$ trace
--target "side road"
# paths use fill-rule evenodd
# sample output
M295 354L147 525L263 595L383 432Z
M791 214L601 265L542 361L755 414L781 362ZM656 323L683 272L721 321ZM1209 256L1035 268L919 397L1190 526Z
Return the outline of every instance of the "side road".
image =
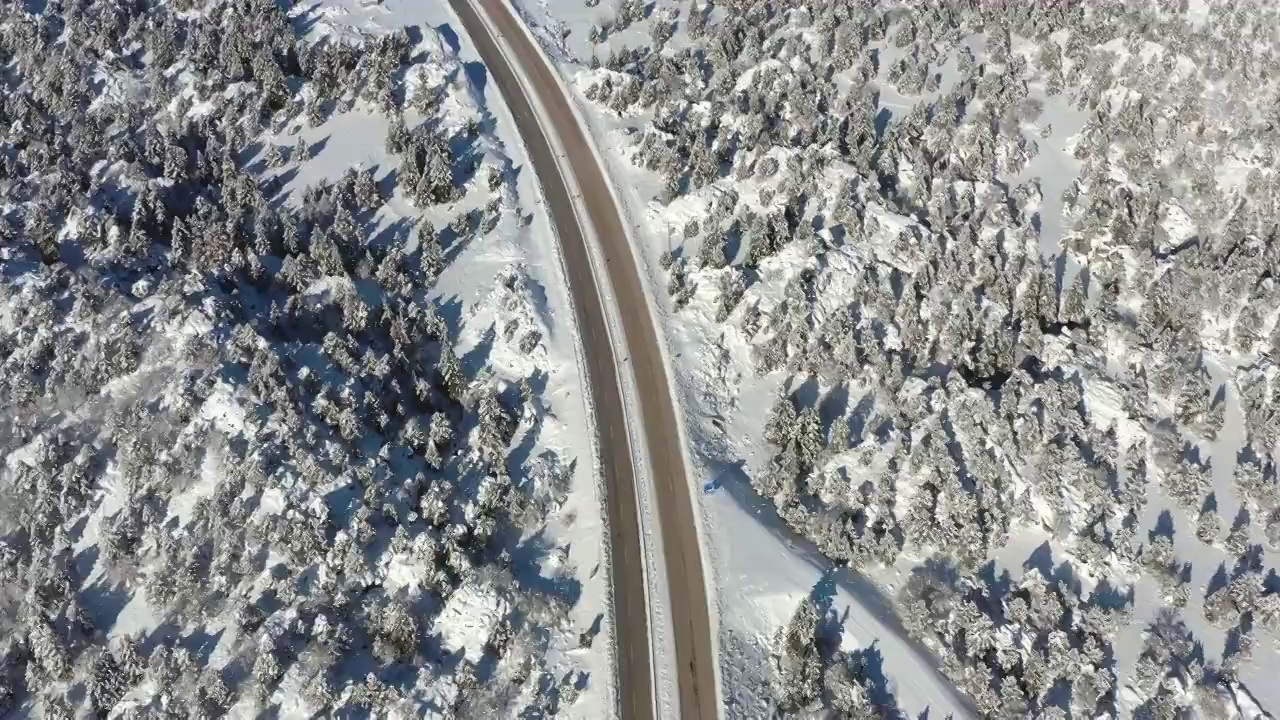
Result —
M676 414L657 334L649 311L643 284L620 212L609 190L609 182L555 75L503 0L450 0L455 11L478 50L509 107L526 144L557 229L582 338L599 434L599 453L607 487L618 669L618 692L622 718L655 718L645 581L634 460L627 431L628 421L639 424L647 446L667 574L681 717L686 720L718 718L717 693L712 637L695 511L684 464ZM594 277L587 242L547 132L557 135L604 257L607 278ZM620 317L627 350L611 345L599 284L612 288L618 308L635 308ZM619 354L629 354L641 417L628 419L617 375ZM527 92L534 93L552 128L541 127ZM472 3L479 5L502 39L501 48ZM531 87L523 87L507 60L518 62Z

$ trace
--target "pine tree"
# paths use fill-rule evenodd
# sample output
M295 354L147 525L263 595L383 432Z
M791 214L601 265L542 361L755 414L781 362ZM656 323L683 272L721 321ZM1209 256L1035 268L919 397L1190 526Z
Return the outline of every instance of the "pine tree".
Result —
M372 168L363 168L356 174L354 188L354 198L355 206L361 213L376 209L384 202L374 177L374 172Z
M721 323L726 321L740 302L745 292L745 277L742 271L737 267L726 270L720 277L720 292L716 315L716 322Z
M51 629L44 619L36 619L33 626L27 635L27 645L32 658L32 667L43 682L57 682L66 678L71 671L70 657L62 639Z
M316 229L312 234L309 251L310 256L314 261L322 274L332 276L345 274L341 253L329 232L322 229Z
M94 712L106 716L127 690L126 677L122 669L110 652L104 649L94 659L90 666L87 688L88 699Z
M268 168L277 169L284 165L285 159L280 146L274 143L268 143L265 158L265 162Z
M811 406L803 410L798 416L794 436L795 442L803 462L810 465L814 464L821 456L826 445L826 438L822 430L822 423L818 409Z
M371 633L375 639L374 652L379 659L386 663L409 660L416 654L418 647L419 624L409 607L403 601L391 601L373 615L374 625Z
M797 418L794 402L790 396L784 393L776 399L768 421L765 426L764 436L767 442L779 448L790 445L796 432Z
M1268 545L1273 549L1280 550L1280 508L1272 510L1268 515L1264 527L1264 534L1267 540Z
M423 76L420 76L416 85L412 102L414 109L420 114L428 118L434 116L439 107L439 95L434 89L428 86Z
M446 343L442 346L440 358L437 365L437 369L446 392L455 400L461 400L465 392L466 384L459 361L451 346Z
M860 720L868 720L879 716L869 697L869 693L863 682L854 676L846 662L836 661L826 671L824 678L825 690L831 695L831 708L841 713L841 717Z
M1250 542L1250 515L1248 509L1242 506L1237 514L1232 527L1224 543L1225 550L1231 555L1237 557L1243 556L1248 549Z
M703 240L699 248L699 263L702 267L714 269L723 267L726 263L725 252L725 238L721 235L714 233L709 233ZM690 228L686 225L684 234L687 241L690 237ZM696 226L691 235L697 236Z
M423 276L423 283L429 287L434 284L444 269L445 263L442 251L438 240L434 233L420 235L420 269Z
M478 423L476 445L481 456L492 465L500 463L505 456L513 428L510 417L491 387L485 387L481 392L477 405Z
M698 0L690 0L685 15L685 26L691 38L695 40L699 39L704 36L706 28L706 18L698 4Z
M311 158L309 145L301 135L299 135L296 142L290 158L292 162L299 163L307 161Z
M833 454L839 454L849 450L851 446L850 427L848 417L842 415L833 421L829 430L827 446L829 452Z
M780 709L787 712L797 712L807 708L819 698L822 681L822 664L818 646L818 610L811 598L804 598L787 625L776 634L770 660L770 682L774 697Z

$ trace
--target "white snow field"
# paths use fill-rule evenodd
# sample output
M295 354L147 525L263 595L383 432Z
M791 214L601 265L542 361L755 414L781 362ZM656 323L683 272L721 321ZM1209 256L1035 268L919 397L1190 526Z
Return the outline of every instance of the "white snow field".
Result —
M725 715L748 718L860 705L917 716L1146 716L1264 717L1279 711L1280 503L1274 464L1273 355L1280 299L1268 270L1276 258L1275 79L1257 72L1280 54L1275 12L1256 4L1157 8L1093 5L1077 12L1028 4L1018 12L873 8L801 2L513 0L574 94L628 209L675 366L715 584ZM967 297L974 297L973 322L991 322L1010 338L1012 365L951 351ZM770 430L797 416L820 450L794 484L769 485L795 456ZM862 689L849 694L809 673L831 673L832 642L852 654L874 645L876 672L856 669ZM803 601L820 608L816 651L780 637ZM1033 597L1052 597L1066 609L1060 625L1019 615ZM953 248L967 221L977 234L958 250L996 257L995 266L957 264ZM874 125L864 164L854 148L855 121ZM754 259L755 243L785 216L780 242ZM956 481L929 479L928 461L955 466ZM913 283L931 283L905 314L901 297ZM845 307L859 339L836 344ZM725 309L725 280L733 276L746 285ZM703 250L716 232L725 233L719 256ZM1014 307L1040 288L1039 310ZM910 371L908 350L934 364ZM1013 275L1006 303L994 278ZM822 690L785 692L810 681Z

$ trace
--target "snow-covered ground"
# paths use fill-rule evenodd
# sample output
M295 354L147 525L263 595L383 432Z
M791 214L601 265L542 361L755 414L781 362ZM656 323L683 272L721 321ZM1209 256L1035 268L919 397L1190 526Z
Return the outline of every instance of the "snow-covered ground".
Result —
M582 587L572 612L573 624L580 632L610 613L605 520L600 482L594 463L592 419L583 383L576 324L558 256L558 246L532 168L501 95L488 80L476 50L447 3L424 3L402 0L369 3L358 0L322 0L317 13L325 18L311 32L380 33L415 27L422 36L421 45L431 60L424 68L427 83L452 82L445 105L450 122L461 124L471 119L493 122L487 134L487 164L511 170L516 176L514 213L508 213L495 232L462 248L436 284L436 299L459 310L459 355L465 358L477 351L477 369L488 369L509 382L540 375L545 384L540 393L546 419L529 457L537 457L548 451L567 459L573 472L568 498L549 528L546 546L566 549L553 572L568 572ZM337 118L321 128L302 130L307 140L328 138L323 150L291 179L288 188L304 189L312 172L322 175L356 163L392 170L394 165L381 146L386 119L367 115L354 118ZM605 620L592 650L567 649L576 665L585 666L592 680L578 702L564 711L571 717L607 717L615 703L611 681L611 622ZM514 319L539 329L545 336L532 353L524 352L516 343L487 337ZM471 209L465 199L447 213L426 214L438 228ZM391 200L388 217L420 215L420 210ZM469 622L466 606L450 611L456 624ZM522 227L516 215L526 215L532 223Z
M69 166L61 179L86 196L73 204L53 194L63 225L43 237L25 184L6 171L0 207L0 359L5 420L0 440L0 716L31 717L134 711L245 717L364 712L391 717L513 716L521 712L604 719L615 708L606 527L575 323L552 227L511 116L446 3L326 1L289 8L244 6L298 37L298 49L253 47L257 33L232 24L227 48L155 63L165 49L150 36L131 39L139 62L108 66L103 81L83 82L100 109L133 94L122 134L139 133L93 167L93 182L78 184ZM424 202L405 154L389 149L394 115L355 86L320 89L312 47L378 47L389 35L404 38L402 59L387 70L408 131L454 144L429 150L458 160L443 169L455 198ZM284 99L249 131L226 105L271 81L277 62L296 74L276 88ZM176 207L203 230L224 207L253 214L252 232L228 220L227 258L212 238L185 239ZM42 27L59 54L84 36L59 36L40 8L9 8L1 29ZM63 84L30 70L4 80L24 89ZM32 126L5 117L3 156ZM182 148L214 133L240 152ZM218 86L246 68L243 46L253 58L253 80ZM195 27L219 4L180 15ZM170 6L130 11L156 13L173 26ZM352 50L364 78L373 60ZM241 64L203 75L223 57ZM150 94L166 84L165 103Z
M436 300L459 309L459 354L465 361L475 355L475 368L513 383L522 378L541 377L544 422L528 457L559 456L570 462L572 480L567 499L548 526L543 543L558 550L554 566L543 568L547 575L566 573L582 586L572 610L573 626L580 632L597 624L601 629L590 651L571 646L559 649L573 658L565 667L582 666L592 679L576 703L561 712L568 717L596 718L609 716L614 705L610 651L611 622L596 619L610 614L607 558L601 489L594 465L592 421L583 388L577 331L552 228L544 211L537 183L510 114L448 4L390 0L376 4L351 0L324 0L314 12L323 18L312 33L379 34L402 28L416 28L429 61L419 82L450 83L444 110L450 122L460 125L473 118L486 126L486 163L515 173L514 213L507 213L494 232L461 248L436 284ZM312 178L331 175L346 166L364 164L392 171L395 163L380 146L387 129L385 118L367 115L335 118L319 128L301 130L308 141L326 139L324 149L294 175L286 187L296 191L306 187ZM448 647L476 655L497 617L494 611L502 599L476 590L461 598L455 595L436 621ZM513 339L502 340L503 324L516 320L545 334L533 352L524 352ZM465 198L447 213L426 213L438 228L472 209ZM393 198L387 207L387 221L421 212ZM526 214L532 223L522 227L516 216Z
M746 206L769 206L759 190L778 183L721 176L712 189L679 194L669 203L657 200L668 193L660 176L635 165L635 143L651 118L644 110L615 111L587 94L606 78L620 84L624 74L591 67L621 49L651 46L650 21L637 22L596 44L590 38L618 16L620 3L605 0L594 7L575 0L516 0L515 5L555 62L589 124L629 211L676 371L694 463L700 474L691 490L699 497L717 594L723 691L729 717L760 717L770 699L768 660L776 632L788 622L799 599L821 593L833 605L847 647L878 646L896 702L913 716L928 707L931 716L973 714L973 705L936 669L938 660L901 630L893 597L921 559L904 554L894 565L861 573L838 568L784 525L773 505L754 492L750 478L769 466L771 451L764 438L765 422L788 372L757 373L751 344L729 323L718 323L714 274L694 269L694 288L685 308L676 311L668 297L664 252L692 258L697 247L682 240L687 221L706 219L717 194L731 188ZM1032 155L1026 165L1004 176L1009 188L1031 180L1038 183L1036 230L1041 250L1047 255L1078 243L1063 197L1082 171L1075 152L1092 111L1033 82L1027 93L1044 107L1022 130ZM1172 522L1175 557L1190 565L1189 599L1180 616L1202 648L1202 662L1216 666L1233 650L1229 632L1204 620L1203 597L1232 573L1230 554L1196 539L1195 518L1154 487L1136 527L1145 543L1148 529ZM1232 481L1237 451L1245 441L1232 373L1252 362L1223 354L1205 362L1215 369L1210 394L1227 379L1225 422L1213 441L1189 437L1212 467L1210 491L1226 530L1244 504ZM1023 527L992 555L994 575L1006 570L1016 584L1028 569L1071 573L1082 597L1117 580L1083 574L1074 562L1077 548L1052 532ZM1096 365L1109 371L1087 382L1087 420L1100 430L1116 422L1120 438L1146 436L1152 427L1130 416L1115 388L1130 361L1110 346ZM1116 672L1122 686L1129 684L1149 627L1167 603L1156 581L1140 575L1123 579L1133 590L1133 616L1114 640ZM888 126L896 123L919 102L935 99L958 79L956 55L940 60L940 90L903 96L886 76L902 50L881 42L873 86ZM1280 666L1273 636L1257 630L1258 640L1237 675L1254 699L1236 704L1235 716L1251 717L1251 702L1272 713L1280 709L1280 692L1270 679ZM794 244L761 265L746 297L766 308L774 306L811 258ZM677 31L667 47L676 54L689 43L684 33L690 3L659 0L645 8L649 19L679 12ZM840 289L843 253L829 252L822 262L822 293L849 301ZM1259 523L1274 507L1255 507L1251 539L1259 549L1254 562L1277 568L1280 555L1264 542ZM1015 35L1008 51L1033 63L1042 61L1037 45ZM1086 254L1075 251L1064 262L1062 288L1069 286ZM1116 40L1109 45L1117 74L1132 51L1132 44ZM833 389L802 382L797 390L806 402L819 401ZM1049 346L1045 359L1077 363L1074 347ZM1143 700L1123 686L1116 704L1123 714ZM985 59L985 36L964 36L978 63ZM901 215L877 214L882 227L906 227ZM1197 4L1189 14L1192 25L1203 23L1207 10ZM1224 175L1241 162L1229 157L1220 164ZM833 194L839 179L824 178L822 189ZM1175 205L1169 212L1172 224L1187 214ZM711 21L723 18L726 9L718 4ZM1147 62L1161 53L1148 50Z
M694 321L673 312L662 299L656 304L675 365L694 471L690 492L698 495L713 573L709 579L717 604L712 613L719 619L722 691L727 717L756 718L768 712L767 661L775 632L785 624L798 602L825 581L832 586L834 612L845 619L846 643L853 648L880 644L888 677L910 679L896 692L898 704L915 716L927 710L930 716L965 715L966 701L931 665L931 658L901 635L881 589L847 571L837 570L809 544L797 538L777 520L775 511L753 494L742 467L761 445L759 419L767 416L776 379L753 377L745 351L726 355L707 344L714 310L709 301ZM618 191L641 244L638 253L654 298L666 298L659 256L679 244L679 232L685 221L677 205L664 209L652 202L662 185L654 175L638 169L627 160L631 142L626 121L603 112L580 95L588 79L589 30L607 10L587 8L576 2L542 2L516 2L534 33L551 52L602 151ZM619 46L646 44L647 33L638 26L612 36ZM683 7L681 3L657 2L657 8Z

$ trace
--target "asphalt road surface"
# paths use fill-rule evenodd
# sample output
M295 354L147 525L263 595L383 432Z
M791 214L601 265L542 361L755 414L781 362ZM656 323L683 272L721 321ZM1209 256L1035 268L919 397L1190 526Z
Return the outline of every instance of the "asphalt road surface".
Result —
M528 150L558 234L582 340L599 433L599 452L606 485L621 717L629 720L655 717L636 478L627 425L637 421L646 439L664 548L681 718L711 720L718 717L713 648L696 521L669 384L639 271L628 243L622 216L612 197L604 171L599 165L561 87L503 0L449 0L510 109ZM519 63L560 139L606 262L607 281L617 299L627 349L615 348L610 341L603 303L584 237L553 150L524 90L472 2L481 5L515 62ZM619 356L626 358L634 375L641 417L629 419L617 376Z

